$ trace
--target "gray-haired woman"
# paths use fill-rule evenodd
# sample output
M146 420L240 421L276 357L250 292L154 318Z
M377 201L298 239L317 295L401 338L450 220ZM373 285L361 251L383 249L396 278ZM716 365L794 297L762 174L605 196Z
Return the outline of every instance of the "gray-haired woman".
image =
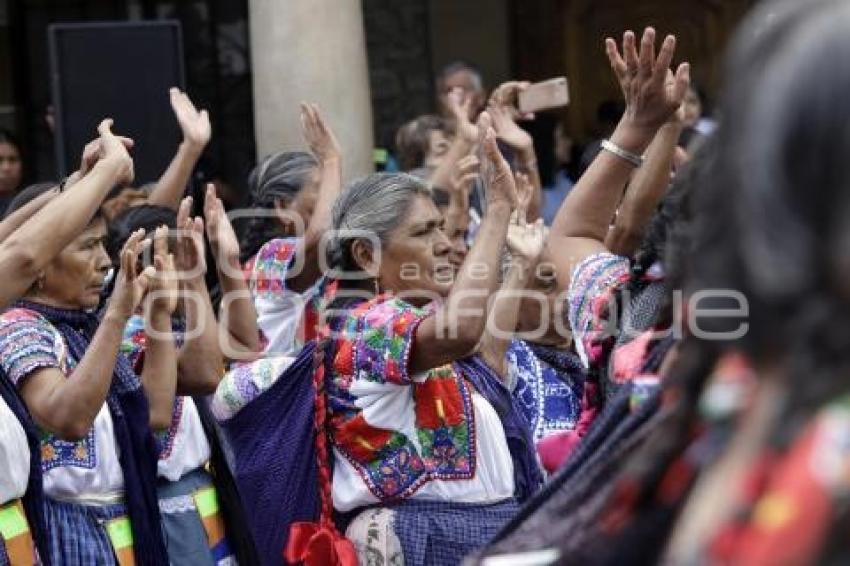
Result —
M456 276L448 257L451 244L441 229L443 220L423 182L404 174L374 174L352 185L334 205L331 259L340 286L326 313L314 379L318 393L316 430L327 430L317 440L322 508L321 532L330 532L339 560L356 553L361 561L379 553L389 564L403 559L406 564L455 564L460 557L484 543L516 511L517 501L536 488L541 477L532 453L517 449L513 435L522 433L507 418L506 391L484 365L471 359L484 330L488 300L497 288L500 257L512 211L516 205L516 189L509 167L499 153L487 114L481 120L488 185L488 212L474 247ZM347 531L354 548L342 540L329 519L333 509L353 519ZM322 536L294 548L291 535L288 559L303 559ZM326 441L334 451L332 471Z
M301 113L303 135L312 152L277 153L266 158L254 169L249 178L255 210L241 244L241 258L258 316L258 324L265 337L267 354L280 356L295 355L305 343L315 337L315 303L319 294L315 284L321 276L319 250L322 237L330 228L330 211L341 190L341 162L339 145L333 133L323 120L316 105L303 104Z

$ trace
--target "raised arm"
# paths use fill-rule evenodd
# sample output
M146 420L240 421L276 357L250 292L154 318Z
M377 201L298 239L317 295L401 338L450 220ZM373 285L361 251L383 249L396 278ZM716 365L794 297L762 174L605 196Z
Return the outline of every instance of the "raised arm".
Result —
M527 176L534 190L532 194L527 213L528 220L533 221L540 217L540 211L542 203L542 186L532 137L517 124L516 120L523 118L515 106L518 94L529 86L528 82L509 81L497 88L491 96L488 111L493 119L494 128L500 141L509 146L515 153L515 166L517 170Z
M216 264L222 299L220 309L219 336L224 342L221 346L222 352L226 358L243 360L253 358L260 349L259 333L256 310L241 270L239 259L240 252L238 239L228 218L221 200L217 198L214 185L209 183L205 194L204 211L207 235Z
M637 156L642 155L660 127L681 104L689 82L689 67L687 63L681 64L673 75L667 75L675 50L675 37L670 35L665 38L659 54L655 57L655 31L650 27L644 31L639 54L637 49L635 35L629 31L624 34L622 57L613 39L606 39L606 50L613 69L618 78L625 97L626 111L609 141L622 152ZM610 151L601 151L566 198L555 219L549 236L550 248L556 265L560 288L568 288L572 268L589 255L607 250L604 243L612 219L622 196L622 191L635 167L631 161Z
M444 189L448 188L452 180L452 175L458 162L467 156L474 148L478 140L478 128L469 121L469 109L473 102L472 95L464 95L462 89L457 88L448 94L447 101L448 106L453 116L455 128L455 134L452 144L440 163L431 174L428 180L433 186Z
M460 270L450 294L434 316L426 318L417 329L410 360L410 372L415 373L446 364L466 356L474 351L484 331L487 305L498 284L499 265L511 214L517 204L516 187L509 167L497 148L495 133L490 126L490 117L483 112L478 123L483 139L483 153L484 177L487 188L487 212L482 222L475 242Z
M3 284L0 288L0 306L6 306L23 295L45 267L62 249L86 228L105 197L115 185L132 182L133 176L133 163L123 142L111 132L112 120L106 119L99 125L100 141L97 162L72 188L53 199L0 243L0 273L4 274Z
M154 237L154 263L156 271L151 278L145 302L145 318L149 329L146 334L144 366L140 376L149 404L151 428L157 431L168 429L171 425L177 381L177 353L172 332L172 316L177 306L179 286L175 273L174 256L168 252L168 228L164 226L156 230ZM132 265L123 265L125 259L122 255L122 269L133 269Z
M219 341L218 326L205 281L206 273L203 220L199 217L191 218L192 198L187 196L180 205L177 217L179 236L176 255L178 268L181 272L181 292L183 299L186 338L178 353L178 377L177 392L182 395L204 395L214 392L224 373L224 365Z
M450 238L460 230L465 228L469 222L469 196L474 182L479 177L480 169L480 161L477 156L471 154L458 161L447 188L449 195L449 203L445 215L445 222L444 231Z
M545 229L542 219L538 219L532 224L526 223L525 218L534 190L533 185L525 174L517 174L516 181L519 197L519 205L513 221L508 229L507 242L511 257L511 266L499 291L495 294L489 310L489 318L479 348L483 361L505 380L507 377L506 354L511 341L515 334L518 320L522 294L533 277L544 248L545 240Z
M674 156L682 128L681 116L682 112L681 107L665 125L661 127L647 150L644 164L635 173L627 189L624 197L619 207L614 225L609 232L605 242L606 248L614 254L630 257L635 253L643 239L646 227L652 217L670 182Z
M26 377L21 386L21 394L34 418L42 428L66 440L78 440L88 433L108 394L125 326L145 294L155 271L153 266L147 268L137 277L135 271L137 259L144 247L144 230L138 230L128 239L121 253L121 267L117 275L115 288L100 324L84 355L68 379L58 367L40 368Z
M149 204L164 206L177 210L182 199L196 164L211 137L211 126L207 110L198 111L185 92L173 87L169 92L171 106L182 132L183 138L174 157L168 167L158 180L155 188L151 193L148 199Z
M314 284L321 275L319 256L319 248L322 237L331 227L331 215L333 205L342 190L341 167L341 153L339 144L332 130L326 123L320 113L317 105L303 103L301 107L302 133L308 146L319 162L321 177L318 196L314 211L306 227L302 245L297 253L303 254L302 268L287 282L288 287L298 292L302 292Z

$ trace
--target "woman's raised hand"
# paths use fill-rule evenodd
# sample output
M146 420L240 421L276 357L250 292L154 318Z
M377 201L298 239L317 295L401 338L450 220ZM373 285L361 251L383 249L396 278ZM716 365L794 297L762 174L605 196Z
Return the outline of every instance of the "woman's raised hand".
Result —
M512 256L521 258L532 264L536 264L539 260L545 247L546 235L546 229L542 219L538 219L535 223L511 223L508 228L507 241L508 248Z
M113 120L108 118L102 121L98 127L99 136L100 157L99 162L115 168L117 176L117 184L122 185L127 185L133 182L134 176L134 166L133 161L128 152L128 145L133 145L125 143L126 138L119 137L112 133L111 128L113 124Z
M212 251L217 263L221 267L224 263L237 263L240 253L239 240L225 210L222 201L217 197L215 187L212 183L208 183L206 189L204 205L204 216L206 220L206 232Z
M453 169L448 189L453 192L465 197L470 193L475 180L479 177L481 166L480 161L476 155L470 154L458 161Z
M473 100L472 96L459 87L455 87L446 95L447 106L453 118L455 127L455 134L470 144L474 144L478 139L478 130L475 124L470 121L469 115Z
M199 112L186 93L176 88L171 88L169 92L171 106L182 132L185 143L200 153L210 141L211 135L211 125L208 112L202 108Z
M175 268L180 271L182 278L187 279L202 277L206 272L206 261L204 241L204 223L201 217L191 217L193 201L192 196L187 196L181 201L176 218L177 238L175 249Z
M311 151L321 163L339 159L341 154L340 146L336 137L321 115L319 108L316 104L301 103L301 112L302 134Z
M605 44L609 61L622 89L626 105L624 119L629 121L633 127L649 130L655 130L664 124L683 102L690 80L690 69L688 63L681 63L673 74L669 72L675 51L676 39L673 35L666 36L656 57L656 34L653 28L647 27L644 31L638 50L635 34L631 31L624 32L621 53L614 38L607 38Z
M168 251L168 229L165 225L156 230L153 242L155 271L150 278L146 295L150 302L149 306L151 314L162 314L171 316L177 308L179 293L179 281L175 266L175 256Z
M140 229L130 235L121 250L119 257L120 265L116 276L114 289L109 301L107 309L107 314L111 313L125 320L134 314L150 285L150 281L156 270L155 266L151 265L137 273L137 268L142 254L150 246L150 241L144 240L145 230Z
M479 137L481 140L482 156L481 160L483 177L485 183L488 209L491 207L505 205L512 211L517 207L517 191L513 175L508 164L500 152L496 142L496 134L492 127L492 120L487 112L483 112L480 116L478 122Z

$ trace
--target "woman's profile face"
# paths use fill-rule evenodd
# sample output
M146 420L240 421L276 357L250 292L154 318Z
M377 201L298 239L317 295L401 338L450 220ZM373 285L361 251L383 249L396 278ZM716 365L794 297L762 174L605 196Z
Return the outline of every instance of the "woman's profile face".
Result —
M16 146L8 142L0 142L0 193L8 193L13 192L19 188L22 177L22 162L20 152Z
M395 293L404 293L405 299L414 304L425 304L437 297L446 297L451 289L455 272L449 260L449 254L452 246L442 229L443 217L429 196L416 195L403 221L391 233L381 251L378 272L379 283L382 291L391 291Z
M98 217L50 263L44 271L44 275L36 286L36 298L44 301L53 306L76 309L89 309L98 307L101 289L106 275L112 264L104 247L107 234L106 222Z
M321 178L320 170L316 168L311 173L303 186L289 203L281 202L276 208L279 220L285 231L294 235L302 235L301 231L310 223L318 197Z

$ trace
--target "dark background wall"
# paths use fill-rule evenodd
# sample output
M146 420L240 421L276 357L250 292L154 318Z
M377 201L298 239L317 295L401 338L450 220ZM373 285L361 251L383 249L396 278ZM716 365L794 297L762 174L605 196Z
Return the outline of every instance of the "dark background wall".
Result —
M542 117L534 132L537 139L545 140L558 120L564 121L571 136L580 142L597 135L596 108L602 100L620 98L602 49L602 38L631 26L634 30L652 22L662 32L678 33L681 57L693 63L693 75L711 95L717 86L721 56L732 29L754 0L499 0L362 0L366 32L376 145L391 148L397 126L419 114L434 110L434 73L454 59L466 59L480 66L490 87L510 78L537 80L565 74L570 79L572 103L565 111ZM247 0L0 0L0 127L10 127L23 138L30 181L53 177L53 140L43 118L49 101L47 26L53 22L168 18L180 20L183 28L188 93L201 105L210 110L215 134L200 169L208 176L218 176L239 187L253 164L254 142Z

